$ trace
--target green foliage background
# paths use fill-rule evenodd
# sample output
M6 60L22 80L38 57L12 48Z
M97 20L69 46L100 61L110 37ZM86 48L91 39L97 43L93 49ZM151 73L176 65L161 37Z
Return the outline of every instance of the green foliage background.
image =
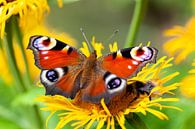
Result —
M119 29L119 33L114 37L113 41L118 41L120 48L123 48L125 42L132 16L135 4L135 0L68 0L64 0L63 8L59 9L57 6L56 2L50 0L51 10L50 14L46 18L46 22L48 26L55 29L69 34L77 40L77 48L81 47L81 42L84 40L80 31L81 26L85 31L89 40L94 36L96 37L97 41L103 41L106 48L109 45L107 40L114 30ZM150 41L154 47L158 48L160 52L159 57L166 55L162 48L162 44L167 40L162 34L163 30L167 29L174 25L184 25L187 20L194 14L194 10L192 7L192 0L149 0L147 6L135 43L138 44L141 42L146 43ZM33 85L30 91L20 94L16 94L16 91L12 88L15 84L8 87L0 77L0 129L41 129L39 124L43 124L42 129L45 129L45 120L48 115L46 112L41 112L42 117L40 122L35 116L36 112L31 109L40 104L33 101L36 96L44 94L44 89ZM150 114L143 116L142 114L138 114L148 127L150 129L156 129L160 128L167 129L195 129L195 100L184 97L180 93L178 89L176 92L181 101L176 103L172 103L169 105L175 105L183 109L182 112L170 109L162 109L169 116L169 120L165 120L163 121ZM173 81L179 81L188 74L186 73L190 68L192 59L195 55L194 53L187 58L187 60L179 65L175 65L169 72L178 71L182 74ZM49 129L54 129L58 120L55 115L49 122ZM71 127L68 124L64 129ZM126 128L132 128L128 124ZM103 52L107 53L108 49ZM195 81L191 83L195 83Z

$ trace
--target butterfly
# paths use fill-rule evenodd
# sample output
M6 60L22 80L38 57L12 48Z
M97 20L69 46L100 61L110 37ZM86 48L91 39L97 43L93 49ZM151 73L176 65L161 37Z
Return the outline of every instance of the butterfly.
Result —
M155 62L158 50L152 47L146 46L139 46L122 49L103 56L98 58L95 49L88 58L82 53L78 50L59 40L46 36L32 36L29 43L28 48L32 50L34 54L35 64L41 70L40 79L46 90L46 95L62 95L73 99L80 90L81 92L81 99L86 102L99 103L103 97L107 105L113 97L118 95L122 92L127 88L127 79L128 79L137 74L137 72L141 70L143 66L151 62ZM150 92L143 89L145 85L140 82L136 91L145 92Z

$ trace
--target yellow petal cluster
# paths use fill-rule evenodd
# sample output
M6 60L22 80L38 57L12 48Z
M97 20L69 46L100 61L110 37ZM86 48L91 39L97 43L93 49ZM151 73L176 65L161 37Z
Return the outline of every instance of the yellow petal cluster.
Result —
M95 37L92 37L92 39L91 44L94 49L95 50L96 50L97 57L103 56L102 55L102 51L104 48L103 44L100 42L96 42ZM81 43L84 45L82 46L84 47L80 48L80 51L84 53L88 58L90 54L91 53L89 49L88 48L88 44L85 42Z
M30 24L37 25L44 20L43 19L43 18L50 10L47 0L0 0L0 38L3 38L4 36L5 31L6 23L12 16L16 16L19 17L20 26L24 28L27 27L28 29L29 25ZM59 7L62 7L63 5L63 4L62 0L57 0ZM29 20L30 18L31 20L31 21ZM32 28L32 25L31 26Z
M188 55L195 51L195 44L194 46L195 41L194 36L195 38L195 17L192 17L186 24L183 28L183 26L175 26L172 28L165 31L164 34L166 37L170 37L170 39L169 40L165 42L163 46L165 51L171 56L176 56L175 63L179 63L188 57Z
M194 68L189 71L189 75L182 79L182 84L180 88L181 93L185 96L189 98L191 98L195 99L195 82L194 84L195 78L195 68ZM195 67L195 60L192 64L193 67Z

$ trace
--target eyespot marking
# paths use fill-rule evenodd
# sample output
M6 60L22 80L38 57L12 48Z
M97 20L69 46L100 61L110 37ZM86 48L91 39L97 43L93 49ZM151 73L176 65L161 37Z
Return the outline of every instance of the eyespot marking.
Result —
M113 89L118 88L121 84L121 79L117 77L112 79L108 82L108 84L107 88L109 89Z
M56 82L58 80L59 76L58 72L55 70L48 70L46 73L46 78L51 82Z
M48 38L42 41L42 43L43 45L47 47L48 46L50 45L50 38Z
M138 61L145 61L150 60L153 56L153 50L149 47L136 47L132 48L132 50L130 52L130 56L131 54L132 58Z
M126 85L126 80L118 77L114 74L111 74L111 73L106 75L106 72L104 76L105 76L105 85L107 89L109 94L111 95L117 93L118 93L125 89Z
M44 36L40 37L38 37L34 39L32 39L32 46L37 49L40 50L50 50L56 46L56 40L53 38L51 38Z
M64 67L62 68L57 68L48 70L44 70L42 71L40 76L41 80L42 83L47 86L51 86L55 84L55 83L63 77L61 76L65 76L63 75L67 74L68 70L68 67Z

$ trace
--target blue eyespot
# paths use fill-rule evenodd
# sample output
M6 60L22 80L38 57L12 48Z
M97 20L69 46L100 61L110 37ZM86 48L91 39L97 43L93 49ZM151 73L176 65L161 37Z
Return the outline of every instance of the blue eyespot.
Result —
M108 82L107 88L109 89L113 89L118 88L121 84L121 79L117 77L112 79Z
M56 82L58 80L59 76L57 71L55 70L48 70L46 74L46 78L51 82Z

